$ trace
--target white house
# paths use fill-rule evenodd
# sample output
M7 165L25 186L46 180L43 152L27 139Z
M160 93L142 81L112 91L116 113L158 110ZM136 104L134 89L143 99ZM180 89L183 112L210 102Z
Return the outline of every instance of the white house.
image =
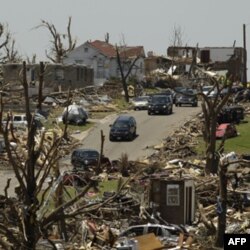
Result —
M116 51L115 46L103 41L96 40L92 42L88 41L76 48L72 52L68 53L64 60L63 59L64 64L83 64L90 67L94 69L94 80L95 84L103 83L104 81L113 77L120 77L120 73L117 62ZM133 47L122 47L121 51L120 56L122 60L126 57L126 61L132 62L134 58L139 57L134 66L132 70L130 75L134 77L139 80L142 80L144 76L144 62L145 54L143 46L137 46ZM126 75L126 69L124 69L125 73Z

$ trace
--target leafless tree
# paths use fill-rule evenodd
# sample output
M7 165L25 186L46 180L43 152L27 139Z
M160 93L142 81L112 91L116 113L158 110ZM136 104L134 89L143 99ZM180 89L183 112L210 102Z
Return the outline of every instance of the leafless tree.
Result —
M6 211L0 210L1 215L3 216L4 220L0 222L0 239L0 246L4 249L34 249L40 238L48 239L50 229L55 224L59 225L60 235L67 239L67 231L66 233L67 222L69 218L73 219L82 214L87 210L89 211L98 209L101 204L92 206L88 204L80 203L81 199L91 187L95 187L96 182L89 179L86 185L77 196L72 198L67 201L63 201L61 195L63 187L59 184L62 177L58 168L58 161L61 156L61 147L65 142L63 137L63 133L58 134L55 130L47 136L45 131L38 131L36 121L33 114L30 109L28 93L28 85L26 77L26 63L23 61L22 82L24 91L25 105L27 121L27 134L21 137L16 134L11 123L11 114L8 114L6 124L2 125L3 105L3 98L1 95L0 131L3 135L5 142L9 163L12 167L19 186L15 190L17 198L8 196L8 189L11 180L8 180L5 190L4 202ZM49 209L47 204L50 194L54 190L57 195L56 206L54 210ZM57 178L48 184L44 181L51 175L52 171ZM13 140L17 146L12 146ZM74 204L75 208L71 208Z
M174 49L173 54L173 56L171 66L172 72L173 70L173 68L175 60L175 48L178 47L182 47L184 42L184 33L182 28L181 27L181 26L174 25L170 38L170 44L173 48Z
M48 59L52 61L54 63L62 63L64 58L68 52L72 51L75 48L76 44L76 39L72 39L71 30L71 17L69 17L67 28L67 34L63 34L59 33L54 25L54 24L47 22L49 21L42 20L40 25L39 25L35 28L39 28L44 27L49 31L51 36L52 36L51 45L49 53L46 50L46 55ZM65 39L67 39L67 45L63 44Z
M228 84L227 80L222 82L214 77L210 77L211 84L215 87L211 91L216 90L216 95L212 98L208 97L209 93L207 95L201 92L203 91L200 85L198 93L201 99L201 105L204 117L203 130L203 138L205 143L206 149L206 167L205 169L207 174L212 173L217 173L218 169L219 159L219 154L218 150L220 147L216 148L216 131L218 116L221 111L223 107L228 101L231 94L232 83ZM228 93L223 97L221 97L221 91L226 87L228 87Z
M36 60L37 56L38 55L34 54L30 57L26 57L28 58L26 60L28 64L36 64Z
M105 35L105 39L104 37L106 43L109 43L109 39L110 37L108 31Z
M184 40L184 32L182 28L181 27L181 26L174 25L170 39L170 42L171 46L175 47L179 47L183 46Z
M219 182L219 190L218 203L220 206L221 210L218 214L218 225L216 230L216 234L215 247L223 247L224 239L224 235L226 228L227 199L227 171L228 165L232 164L225 160L221 157L224 150L224 146L226 141L225 137L217 147L216 144L216 131L218 116L222 109L224 105L226 105L231 95L232 83L229 78L222 79L222 78L209 77L211 83L216 91L216 95L212 98L208 97L209 93L207 95L203 94L200 86L199 94L201 98L202 104L202 109L204 117L203 130L203 137L206 147L206 161L205 172L208 174L218 174ZM228 87L228 93L223 97L221 97L221 93L224 87Z
M21 57L18 52L15 45L15 40L12 36L8 29L8 25L4 25L0 23L0 60L2 63L13 62L19 62L21 61Z
M127 81L135 65L137 60L139 59L139 55L136 56L132 58L127 56L126 51L127 47L125 46L119 46L121 47L116 46L116 52L118 67L120 72L123 88L126 102L129 102L129 98L128 87Z

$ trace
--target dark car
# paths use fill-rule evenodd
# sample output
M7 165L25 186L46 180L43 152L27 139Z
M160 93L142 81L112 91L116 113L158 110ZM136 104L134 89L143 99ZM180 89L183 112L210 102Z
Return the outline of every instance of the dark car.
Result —
M186 91L188 89L186 87L178 86L180 87L175 87L173 90L173 103L175 104L176 103L176 99L178 95Z
M71 164L73 165L74 169L83 170L88 170L88 167L92 166L96 166L98 163L100 155L98 151L94 149L77 149L75 150L74 150L71 156Z
M244 109L242 106L238 105L234 105L230 106L225 106L218 115L217 120L218 124L227 123L236 123L236 124L240 123L241 120L244 120L245 115L244 113Z
M129 141L133 140L136 136L136 132L137 126L135 118L132 116L128 116L122 115L118 117L117 118L111 126L110 124L111 129L110 127L109 139L110 141L119 140L129 140Z
M191 90L190 91L186 91L181 94L179 94L176 96L175 105L178 106L187 105L191 105L193 107L197 107L198 105L198 99L196 94Z
M148 115L155 114L170 114L172 113L172 109L173 105L171 96L165 95L153 95L150 100L148 107Z

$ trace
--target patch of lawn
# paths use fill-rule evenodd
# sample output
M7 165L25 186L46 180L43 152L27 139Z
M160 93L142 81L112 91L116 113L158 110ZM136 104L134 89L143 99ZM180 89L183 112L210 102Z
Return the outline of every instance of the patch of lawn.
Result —
M241 154L250 153L250 132L249 134L250 128L250 118L248 117L249 118L245 120L247 121L236 126L238 132L238 136L230 139L226 140L225 145L225 151L228 152L234 151L239 154Z
M119 110L129 109L131 105L131 104L126 102L124 96L122 96L122 97L118 99L114 99L113 101L114 105L116 105Z
M110 114L114 114L117 112L110 111L110 112L108 111L106 112L91 112L90 114L90 118L93 119L102 119L106 117L107 116L112 115Z
M93 126L94 126L94 124L96 123L92 122L87 121L85 125L72 125L68 124L68 133L71 134L77 132L75 131L83 132L87 130ZM47 130L55 128L55 123L54 125L53 121L49 120L47 122L43 124L44 126ZM60 122L56 124L59 126L62 130L64 130L64 126L66 126L62 123L64 122Z
M237 137L229 138L225 141L224 147L225 149L225 153L228 153L233 151L237 153L238 154L243 154L250 153L250 142L249 144L250 138L250 117L246 117L244 121L238 125L236 125L236 127L238 132L238 136ZM198 144L196 148L197 153L203 155L204 155L205 151L205 145L203 140L201 136L198 139ZM217 140L216 145L217 143L217 148L220 144L222 140Z
M99 195L100 197L103 196L104 191L105 192L116 192L118 187L118 180L108 180L110 181L106 181L99 183L99 187L100 193Z

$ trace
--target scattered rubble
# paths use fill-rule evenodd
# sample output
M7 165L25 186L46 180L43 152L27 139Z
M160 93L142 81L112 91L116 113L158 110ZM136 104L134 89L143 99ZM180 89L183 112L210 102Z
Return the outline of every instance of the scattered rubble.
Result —
M84 175L80 176L83 180L82 186L75 186L76 191L80 191L89 178L95 178L98 183L107 180L117 180L119 184L118 191L104 193L102 198L97 197L97 190L91 190L80 202L79 207L82 205L95 204L95 208L79 217L77 225L75 221L69 221L70 243L66 243L58 237L56 227L52 230L50 238L57 245L58 249L122 249L126 246L142 249L154 249L158 247L164 247L164 249L203 249L207 246L211 246L212 238L217 226L217 217L220 210L220 202L218 198L218 176L204 174L205 163L203 159L198 158L194 149L197 144L196 138L200 136L202 123L198 116L183 125L170 136L164 139L162 143L153 148L158 151L143 162L126 162L121 159L112 162L111 166L102 166L102 171L98 176L94 176L94 168ZM171 226L164 220L149 200L149 194L151 187L151 180L156 178L171 181L190 179L194 181L195 188L196 204L197 209L195 219L190 225L178 225L183 229L178 234L175 242L169 242L167 238L160 240L151 233L134 237L133 239L127 239L122 243L117 240L121 230L133 225L138 225L146 223L152 223ZM249 161L242 158L248 156L238 156L239 164L228 167L228 190L227 233L250 233L250 196ZM93 94L90 99L88 93L93 89L85 89L80 96L78 91L79 103L84 97L85 102L90 103L89 110L94 112L103 111L115 111L116 107L109 103L109 98ZM43 151L47 151L56 134L64 133L59 127L55 126L54 130L45 132ZM71 152L80 142L70 136L61 146L61 154L65 155ZM21 143L18 150L25 151L25 132L21 130L16 134L16 138L10 138L13 143L17 140ZM49 243L41 239L38 249L49 249ZM3 151L0 161L8 167L7 155ZM4 198L0 196L0 210L7 209ZM245 115L250 114L250 106L244 102ZM52 102L64 106L65 102L50 101L46 100L46 105ZM43 131L34 138L39 142ZM62 99L64 95L56 95L58 99ZM11 211L7 211L7 215L11 215Z

